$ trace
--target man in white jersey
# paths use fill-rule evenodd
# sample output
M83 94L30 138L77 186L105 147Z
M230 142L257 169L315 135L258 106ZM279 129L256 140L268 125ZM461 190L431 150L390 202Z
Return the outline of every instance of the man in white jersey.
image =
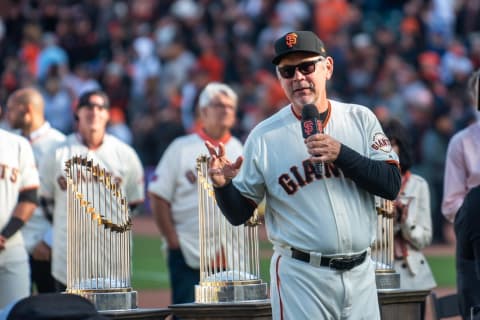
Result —
M65 140L64 134L57 130L51 127L44 117L44 101L39 91L33 88L26 88L15 91L9 98L7 104L7 118L12 129L19 129L24 137L28 139L32 147L37 166L41 160L47 153L51 149ZM38 207L31 218L21 230L24 240L26 248L29 254L30 270L30 275L32 288L34 284L38 293L55 292L54 280L51 274L51 217L47 217L47 212L40 207Z
M67 283L67 183L64 168L65 162L75 156L81 156L91 160L112 175L112 181L119 186L123 195L125 195L131 210L144 200L144 179L143 168L137 155L131 147L105 132L109 116L109 100L106 94L99 90L85 92L79 99L75 113L77 124L77 131L67 136L66 141L61 144L51 153L50 157L44 159L40 164L40 198L47 203L53 203L53 231L52 260L52 274L56 281L57 291L64 291Z
M273 60L281 86L291 103L255 127L245 142L245 161L240 157L232 163L225 155L225 146L221 145L217 148L207 142L211 157L209 173L213 183L218 204L229 220L235 225L243 223L251 216L255 207L265 196L266 200L265 218L268 236L274 247L270 270L271 280L270 295L274 319L380 319L374 268L369 249L376 235L376 214L374 206L374 195L393 200L397 196L401 181L397 157L374 114L364 106L338 102L327 98L326 83L332 76L334 61L327 55L321 40L311 31L297 31L285 34L275 42L275 56ZM320 122L318 132L302 138L301 113L306 104L313 104ZM316 163L323 163L323 172L316 169Z
M236 117L237 97L236 93L227 85L213 82L207 85L200 94L198 104L201 126L200 130L192 134L175 139L166 150L156 169L155 174L148 187L150 202L158 227L162 233L168 250L168 262L173 304L194 302L194 286L199 283L199 233L197 180L196 169L196 159L201 155L205 155L209 152L205 146L205 141L209 141L213 145L217 146L222 143L228 146L229 157L239 157L242 152L242 144L229 133L235 122Z
M0 309L30 294L30 283L28 257L20 230L25 223L29 220L37 206L37 191L39 183L39 178L31 146L25 138L19 136L0 129Z

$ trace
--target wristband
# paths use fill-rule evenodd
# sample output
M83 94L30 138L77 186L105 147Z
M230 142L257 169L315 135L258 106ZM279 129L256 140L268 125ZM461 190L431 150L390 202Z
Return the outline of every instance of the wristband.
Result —
M8 239L9 238L14 234L24 225L24 221L21 219L17 217L11 217L10 219L1 232L2 236Z

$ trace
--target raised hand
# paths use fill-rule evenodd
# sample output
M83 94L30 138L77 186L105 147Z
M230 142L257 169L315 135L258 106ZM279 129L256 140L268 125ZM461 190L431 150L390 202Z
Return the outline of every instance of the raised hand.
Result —
M211 179L212 183L215 187L220 187L224 186L230 182L238 173L242 163L243 163L243 157L239 156L233 164L226 156L225 153L225 147L223 143L219 143L218 150L214 145L207 141L205 143L210 155L208 166L208 173Z

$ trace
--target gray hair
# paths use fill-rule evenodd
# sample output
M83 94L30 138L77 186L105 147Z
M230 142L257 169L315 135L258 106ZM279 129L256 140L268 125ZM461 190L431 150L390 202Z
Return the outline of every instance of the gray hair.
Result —
M203 89L199 96L198 105L199 109L209 106L214 98L220 94L228 97L233 100L234 106L237 107L238 96L231 87L223 83L215 82L211 82Z
M479 89L480 73L480 69L479 69L474 72L473 72L468 81L468 86L467 84L468 91L472 99L472 102L477 104L480 102L476 100L479 99L480 91L479 93L480 87Z

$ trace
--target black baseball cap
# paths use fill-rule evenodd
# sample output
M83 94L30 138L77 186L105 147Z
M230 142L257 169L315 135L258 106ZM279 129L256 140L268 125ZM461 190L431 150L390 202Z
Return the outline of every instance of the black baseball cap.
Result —
M275 45L275 56L272 61L273 64L277 65L284 56L291 53L298 52L305 52L317 54L325 57L327 54L323 43L316 34L311 31L294 31L288 33L284 35L280 38L276 40Z
M106 109L110 109L110 105L108 97L104 91L95 89L96 90L87 91L85 92L79 97L77 105L77 110L81 108L82 107L92 107L95 105L91 103L90 98L95 95L101 96L103 99L103 105L98 106Z
M109 319L101 315L96 309L93 303L89 300L78 295L64 293L43 293L36 295L30 296L22 299L17 302L10 311L6 320L22 320L26 319L33 320L99 320Z

